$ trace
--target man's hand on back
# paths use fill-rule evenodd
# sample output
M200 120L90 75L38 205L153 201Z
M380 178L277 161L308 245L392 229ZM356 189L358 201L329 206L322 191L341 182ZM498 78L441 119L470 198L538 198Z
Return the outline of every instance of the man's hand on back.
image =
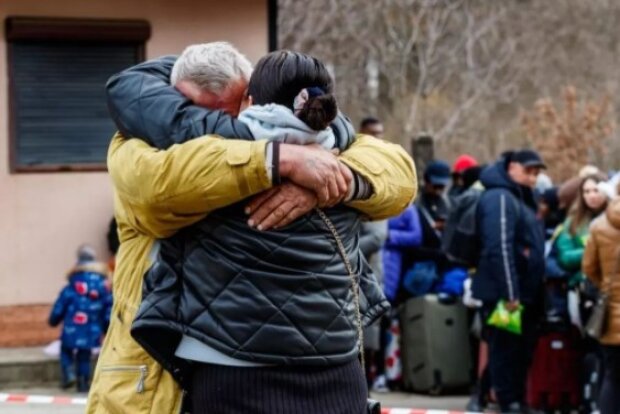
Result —
M285 183L255 197L247 206L246 211L250 216L248 222L250 226L263 230L282 228L309 212L316 207L330 207L341 203L348 193L353 176L349 168L338 160L336 152L329 152L317 145L310 145L304 146L285 144L280 145L280 161L279 170L281 178L286 180Z
M344 164L340 162L335 154L324 149L318 145L302 145L280 144L280 158L279 171L281 178L286 179L315 193L320 207L329 207L340 203L346 196L353 177L351 172Z
M316 195L311 191L307 189L290 182L288 182L273 188L253 198L246 208L246 213L251 214L247 224L260 230L278 229L287 225L309 212L319 204Z

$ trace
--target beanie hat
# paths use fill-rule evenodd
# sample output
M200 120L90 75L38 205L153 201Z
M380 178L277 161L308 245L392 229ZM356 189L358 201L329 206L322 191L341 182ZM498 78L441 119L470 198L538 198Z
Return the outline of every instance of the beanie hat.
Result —
M90 245L84 244L79 247L77 253L77 260L79 264L95 261L96 257L96 253L94 248Z
M478 165L477 160L471 156L466 154L463 154L457 158L452 168L452 172L455 173L460 174L464 171L470 168Z

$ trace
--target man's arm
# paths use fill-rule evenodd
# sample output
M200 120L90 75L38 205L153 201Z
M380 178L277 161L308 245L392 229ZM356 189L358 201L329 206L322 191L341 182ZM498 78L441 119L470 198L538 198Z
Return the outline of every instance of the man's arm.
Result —
M370 187L370 196L355 198L345 203L367 215L372 220L378 220L397 215L404 211L417 194L417 180L413 161L403 148L369 136L359 135L354 143L340 158L346 169L350 169L356 179L361 177L364 185ZM272 192L257 197L248 204L249 221L251 225L263 230L283 227L320 205L313 197L299 195L300 191L292 186L279 187ZM293 175L297 169L298 164L294 163ZM332 206L337 203L327 203ZM293 182L300 183L293 178ZM366 194L363 190L360 194Z
M204 135L215 134L228 138L245 139L250 140L254 139L246 125L221 111L210 110L197 106L170 84L170 77L176 56L165 56L136 65L112 76L106 84L106 92L108 109L119 131L126 137L138 137L161 149L165 149L176 143L182 143Z
M346 204L365 214L372 220L378 220L395 216L403 212L411 203L417 194L417 178L413 160L401 146L365 135L358 135L351 147L340 156L340 160L355 172L364 178L372 186L372 197L362 200L353 200Z
M137 139L125 139L118 133L113 139L108 155L108 168L114 184L117 198L128 215L126 219L136 231L158 238L168 237L181 228L188 226L200 220L212 211L242 200L269 188L282 177L291 179L300 186L310 189L303 192L316 201L315 193L331 199L344 197L350 181L343 166L333 154L317 146L282 145L265 141L226 140L207 136L160 151ZM272 174L268 175L267 154L271 154ZM281 168L285 165L296 165L296 168Z
M254 138L246 125L222 111L210 110L196 105L170 84L170 76L177 56L163 56L134 66L112 76L106 84L106 92L108 109L119 131L126 137L138 137L163 150L176 143L182 143L192 139L206 135L218 135L225 138L254 140ZM337 146L341 150L346 149L355 138L354 128L349 119L343 114L339 112L331 127L336 137Z
M125 139L118 133L113 139L108 154L108 167L118 199L122 204L132 226L138 231L156 238L167 238L180 229L201 220L209 212L233 203L272 187L265 166L265 153L266 141L223 140L213 137L198 138L181 145L175 145L167 150L159 150L138 139Z
M515 264L515 237L516 219L518 212L514 201L508 193L501 191L497 191L481 200L478 216L480 220L481 237L485 245L485 249L491 262L494 273L501 287L501 297L508 301L514 302L519 300L519 280Z

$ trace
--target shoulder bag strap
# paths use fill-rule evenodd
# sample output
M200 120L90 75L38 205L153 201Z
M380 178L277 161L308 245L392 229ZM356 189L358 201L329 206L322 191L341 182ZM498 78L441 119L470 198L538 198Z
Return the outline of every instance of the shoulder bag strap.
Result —
M432 217L430 213L427 208L420 203L420 204L417 205L421 212L424 217L427 221L431 227L437 238L440 240L442 239L441 233L436 229L436 222Z
M363 349L364 334L363 333L362 321L360 307L360 287L355 272L354 272L345 248L343 243L334 225L324 212L320 209L316 208L315 210L319 216L323 221L333 236L339 253L343 260L347 271L351 280L351 286L355 303L355 309L356 313L359 348L360 360L362 365L362 369L365 370L365 359Z

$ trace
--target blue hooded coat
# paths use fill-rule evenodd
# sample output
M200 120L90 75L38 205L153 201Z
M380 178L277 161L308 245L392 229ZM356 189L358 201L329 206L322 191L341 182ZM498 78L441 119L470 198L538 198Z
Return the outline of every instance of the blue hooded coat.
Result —
M383 252L384 278L384 292L389 301L393 301L396 297L403 272L403 263L404 255L410 248L419 246L422 241L422 229L418 211L415 206L409 206L400 216L390 219L388 223L388 235Z
M111 299L111 294L106 282L105 272L96 263L76 266L69 274L69 283L62 290L52 309L49 319L50 326L56 326L62 322L63 326L61 341L63 347L75 349L90 349L100 346L102 335L106 328L109 321L109 314Z
M485 188L480 200L477 213L481 248L481 253L476 275L473 280L472 288L474 297L488 303L495 303L500 300L519 300L526 305L536 302L540 297L545 268L544 248L545 244L544 232L536 216L536 203L533 191L514 182L507 173L506 161L502 160L486 168L481 175L481 182Z

